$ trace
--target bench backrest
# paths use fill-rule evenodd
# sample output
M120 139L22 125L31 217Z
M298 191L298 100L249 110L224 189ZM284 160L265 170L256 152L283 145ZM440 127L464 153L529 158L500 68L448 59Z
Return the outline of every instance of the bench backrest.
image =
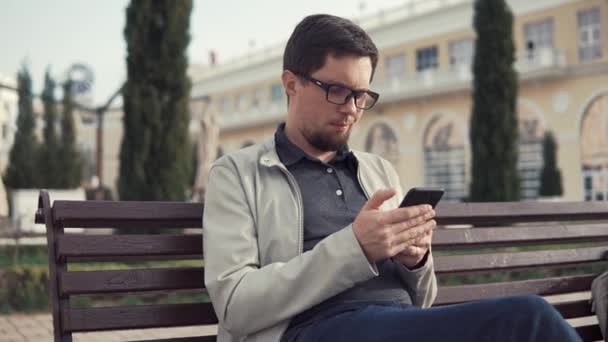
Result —
M72 332L217 324L217 318L210 303L145 305L76 309L70 307L70 296L135 292L166 291L204 291L203 267L147 268L124 270L82 271L68 271L68 263L91 261L194 259L202 260L202 204L188 203L152 202L55 201L51 208L48 193L43 191L40 196L37 222L46 224L49 254L50 280L55 341L71 341ZM588 202L560 203L443 203L436 209L439 226L433 240L436 270L441 285L435 306L500 296L523 294L553 295L589 291L592 279L603 269L608 268L608 203ZM151 228L174 229L173 234L133 234L113 235L67 234L63 230L70 227L84 228L85 232L99 228L127 228L144 233ZM591 316L588 299L568 299L554 304L566 319ZM598 323L589 323L576 328L585 341L601 339ZM467 277L485 275L490 282L482 284L466 284ZM528 270L552 271L552 274L534 274L528 279ZM195 228L195 234L184 234L180 228ZM503 278L507 272L515 273L517 280ZM215 337L203 337L191 341L214 341ZM580 267L570 275L567 268L572 266ZM465 284L455 284L464 280Z
M202 203L85 201L55 201L51 207L48 193L43 191L40 196L36 222L46 224L49 261L49 273L55 341L71 341L74 332L216 324L217 318L210 303L191 303L79 308L71 308L70 301L71 296L160 291L204 291L202 259ZM147 260L201 260L201 267L148 268L119 270L81 271L68 271L68 263ZM122 235L66 234L64 229L72 227L84 228L85 232L101 228L128 228L130 233ZM133 231L147 232L150 228L161 228L165 230L175 230L174 234L132 234ZM197 234L183 234L181 228L199 228ZM215 341L215 337L197 338L196 341Z
M608 202L518 202L514 203L441 203L437 209L437 219L439 227L433 237L433 248L438 279L441 284L435 305L444 305L500 296L534 294L545 296L566 295L556 299L553 305L566 319L592 316L588 293L581 296L580 292L589 292L592 281L600 271L608 270ZM601 340L601 332L596 320L592 318L575 327L585 342Z

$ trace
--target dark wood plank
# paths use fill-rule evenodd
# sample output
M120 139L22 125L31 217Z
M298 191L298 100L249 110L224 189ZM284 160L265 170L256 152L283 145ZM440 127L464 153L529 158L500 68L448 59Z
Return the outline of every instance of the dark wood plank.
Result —
M596 341L602 341L603 339L602 335L601 330L598 324L593 324L595 325L590 325L580 326L575 328L577 332L581 337L583 341L587 342Z
M198 268L193 267L191 268L171 268L139 269L108 271L92 271L62 272L60 278L60 290L62 295L88 294L99 293L112 293L146 291L172 290L191 289L204 289L204 271L202 267Z
M450 248L469 247L474 248L508 246L516 246L542 244L569 243L588 242L597 242L608 241L608 223L602 224L572 224L552 223L545 226L504 227L490 228L438 229L433 233L433 247L438 248Z
M199 336L195 337L185 337L173 338L163 339L149 340L129 341L132 342L216 342L217 340L217 336Z
M580 276L557 277L540 279L494 283L452 286L440 287L434 305L444 305L505 296L535 294L543 296L589 290L593 279L598 275L584 275Z
M66 257L68 263L79 263L86 262L84 263L97 262L133 262L156 261L183 260L202 260L203 256L202 254L187 254L183 255L160 255L138 256L110 256L88 257Z
M122 256L141 256L198 255L202 257L202 235L96 235L74 234L67 234L59 237L57 241L58 257L99 257Z
M580 299L582 300L577 300L558 303L553 304L556 309L560 312L563 317L567 319L574 318L590 316L594 315L591 309L591 304L589 299Z
M53 215L55 220L60 222L65 227L100 228L155 228L159 227L166 228L198 228L202 227L203 204L199 203L171 202L146 202L124 201L55 201L53 207Z
M489 203L452 203L440 202L436 209L437 215L436 219L439 225L458 224L501 224L521 222L530 222L549 221L553 222L562 221L601 220L608 220L608 202L511 202Z
M126 307L115 307L80 309L64 309L62 312L63 319L66 324L63 328L65 332L80 332L110 330L169 327L213 324L217 324L218 320L210 303L196 303L194 304L180 304L146 305Z
M469 272L490 271L500 271L543 266L552 266L557 265L561 266L603 261L608 260L608 246L602 246L600 247L594 247L571 249L545 250L504 253L494 253L461 255L435 256L435 269L437 274L456 274Z

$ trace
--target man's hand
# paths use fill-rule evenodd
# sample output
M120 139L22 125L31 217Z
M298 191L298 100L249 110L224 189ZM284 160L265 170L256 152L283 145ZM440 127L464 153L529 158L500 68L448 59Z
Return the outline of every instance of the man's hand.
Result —
M403 264L409 268L413 268L419 264L423 259L425 255L430 248L432 239L433 230L430 230L428 233L420 238L401 252L395 256L393 258Z
M404 253L403 259L407 262L406 266L413 266L417 263L409 265L415 259L414 255L426 244L427 238L430 246L430 234L436 225L433 219L435 213L430 205L422 205L399 208L387 211L378 210L382 203L395 195L395 189L379 190L366 202L353 223L353 231L366 256L371 263ZM420 255L421 260L426 251Z

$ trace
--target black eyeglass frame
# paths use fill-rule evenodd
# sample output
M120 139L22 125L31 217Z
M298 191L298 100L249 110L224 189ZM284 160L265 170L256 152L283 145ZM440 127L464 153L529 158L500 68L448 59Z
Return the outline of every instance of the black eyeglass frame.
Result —
M339 84L327 83L319 80L312 77L301 74L296 74L297 76L314 84L322 89L326 92L326 100L332 104L343 105L350 101L354 96L355 102L355 106L360 109L367 110L371 109L378 101L380 96L378 93L368 90L356 90L346 86ZM346 97L342 103L338 103L330 100L329 97L329 91L331 87L338 87L350 90L351 93ZM370 96L374 101L369 107L360 107L357 103L358 96L362 94L366 94Z

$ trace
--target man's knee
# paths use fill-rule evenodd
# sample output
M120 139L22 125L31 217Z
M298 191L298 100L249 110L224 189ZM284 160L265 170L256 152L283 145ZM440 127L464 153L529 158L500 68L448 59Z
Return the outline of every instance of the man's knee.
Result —
M554 314L555 312L553 306L546 301L543 297L536 295L525 295L521 296L516 296L505 298L503 304L507 307L509 312L516 313L539 314Z

